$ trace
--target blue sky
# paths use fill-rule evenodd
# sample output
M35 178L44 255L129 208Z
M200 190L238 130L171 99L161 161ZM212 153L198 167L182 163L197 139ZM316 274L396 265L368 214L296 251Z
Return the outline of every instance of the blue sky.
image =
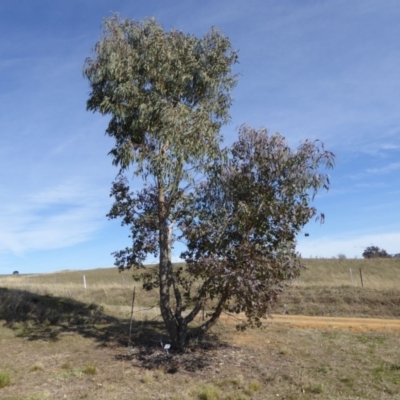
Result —
M326 224L310 223L305 229L309 237L299 236L298 250L305 256L333 257L342 252L349 257L360 257L365 246L376 245L392 253L400 253L400 44L400 6L398 1L382 0L343 1L217 0L110 1L106 0L21 0L0 3L0 275L18 270L22 273L45 272L67 269L84 269L113 266L113 258L110 253L128 245L127 230L105 217L112 201L109 197L110 185L117 172L107 154L113 143L104 133L108 119L85 111L89 87L82 74L83 63L100 37L102 20L118 11L122 16L138 20L153 16L167 29L174 28L201 36L214 25L231 39L233 47L238 50L240 63L236 69L241 75L234 93L231 123L222 129L227 144L237 138L237 128L244 123L284 134L293 148L306 138L322 140L327 148L337 154L337 166L331 173L331 190L316 197L315 206L326 214Z

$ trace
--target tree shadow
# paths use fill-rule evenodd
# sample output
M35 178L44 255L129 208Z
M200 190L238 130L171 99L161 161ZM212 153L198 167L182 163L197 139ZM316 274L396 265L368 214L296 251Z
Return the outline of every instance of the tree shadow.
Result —
M38 294L25 290L4 288L0 288L0 320L5 320L6 326L16 331L17 336L32 340L58 341L63 334L74 332L97 341L100 346L117 345L127 345L130 321L126 319L121 319L105 314L102 307L93 303L88 304L69 298ZM133 321L132 328L133 332L140 330L143 345L159 341L160 336L163 332L163 327L160 321Z
M167 352L164 347L168 340L162 321L156 319L150 320L133 320L131 325L129 319L121 319L105 314L103 308L95 304L88 304L69 298L38 294L25 290L4 288L0 287L0 320L5 320L5 325L15 331L16 336L25 338L30 341L41 340L55 342L60 341L65 334L75 333L87 338L93 339L99 347L112 347L117 348L116 359L128 361L133 364L147 369L163 369L168 373L174 373L183 370L193 372L210 366L215 359L215 355L218 350L229 347L220 341L216 335L209 334L198 340L189 344L184 352L179 353L171 349Z

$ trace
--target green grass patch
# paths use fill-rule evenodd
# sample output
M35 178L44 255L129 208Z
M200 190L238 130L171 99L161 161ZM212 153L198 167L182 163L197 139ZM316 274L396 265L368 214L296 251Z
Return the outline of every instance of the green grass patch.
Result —
M10 385L11 381L9 372L2 370L4 371L0 371L0 389Z
M82 371L84 374L89 375L95 375L97 371L97 369L95 365L90 364L90 365L85 366Z

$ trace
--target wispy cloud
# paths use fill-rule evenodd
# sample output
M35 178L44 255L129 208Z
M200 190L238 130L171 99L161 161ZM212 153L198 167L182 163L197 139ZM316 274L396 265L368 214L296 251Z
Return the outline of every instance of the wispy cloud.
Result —
M98 198L105 199L104 193L99 194L99 190L86 187L80 183L71 181L60 184L39 192L30 194L19 200L3 205L0 214L0 252L8 252L19 254L34 250L45 250L66 247L89 240L101 227L105 221L104 214L105 207L103 202L99 202Z
M381 147L382 150L395 150L400 149L400 145L391 143L385 143L387 144L383 144Z
M373 174L383 174L394 171L400 169L400 162L395 162L397 163L391 163L383 167L379 168L373 168L367 169L367 172Z

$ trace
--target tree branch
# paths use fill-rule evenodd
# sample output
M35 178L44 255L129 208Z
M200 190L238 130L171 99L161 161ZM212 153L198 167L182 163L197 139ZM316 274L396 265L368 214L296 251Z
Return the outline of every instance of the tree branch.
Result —
M203 334L213 326L217 321L221 314L223 310L223 307L225 303L229 296L229 283L225 288L214 312L210 319L200 326L195 328L192 328L188 333L188 337L191 338L197 337Z

